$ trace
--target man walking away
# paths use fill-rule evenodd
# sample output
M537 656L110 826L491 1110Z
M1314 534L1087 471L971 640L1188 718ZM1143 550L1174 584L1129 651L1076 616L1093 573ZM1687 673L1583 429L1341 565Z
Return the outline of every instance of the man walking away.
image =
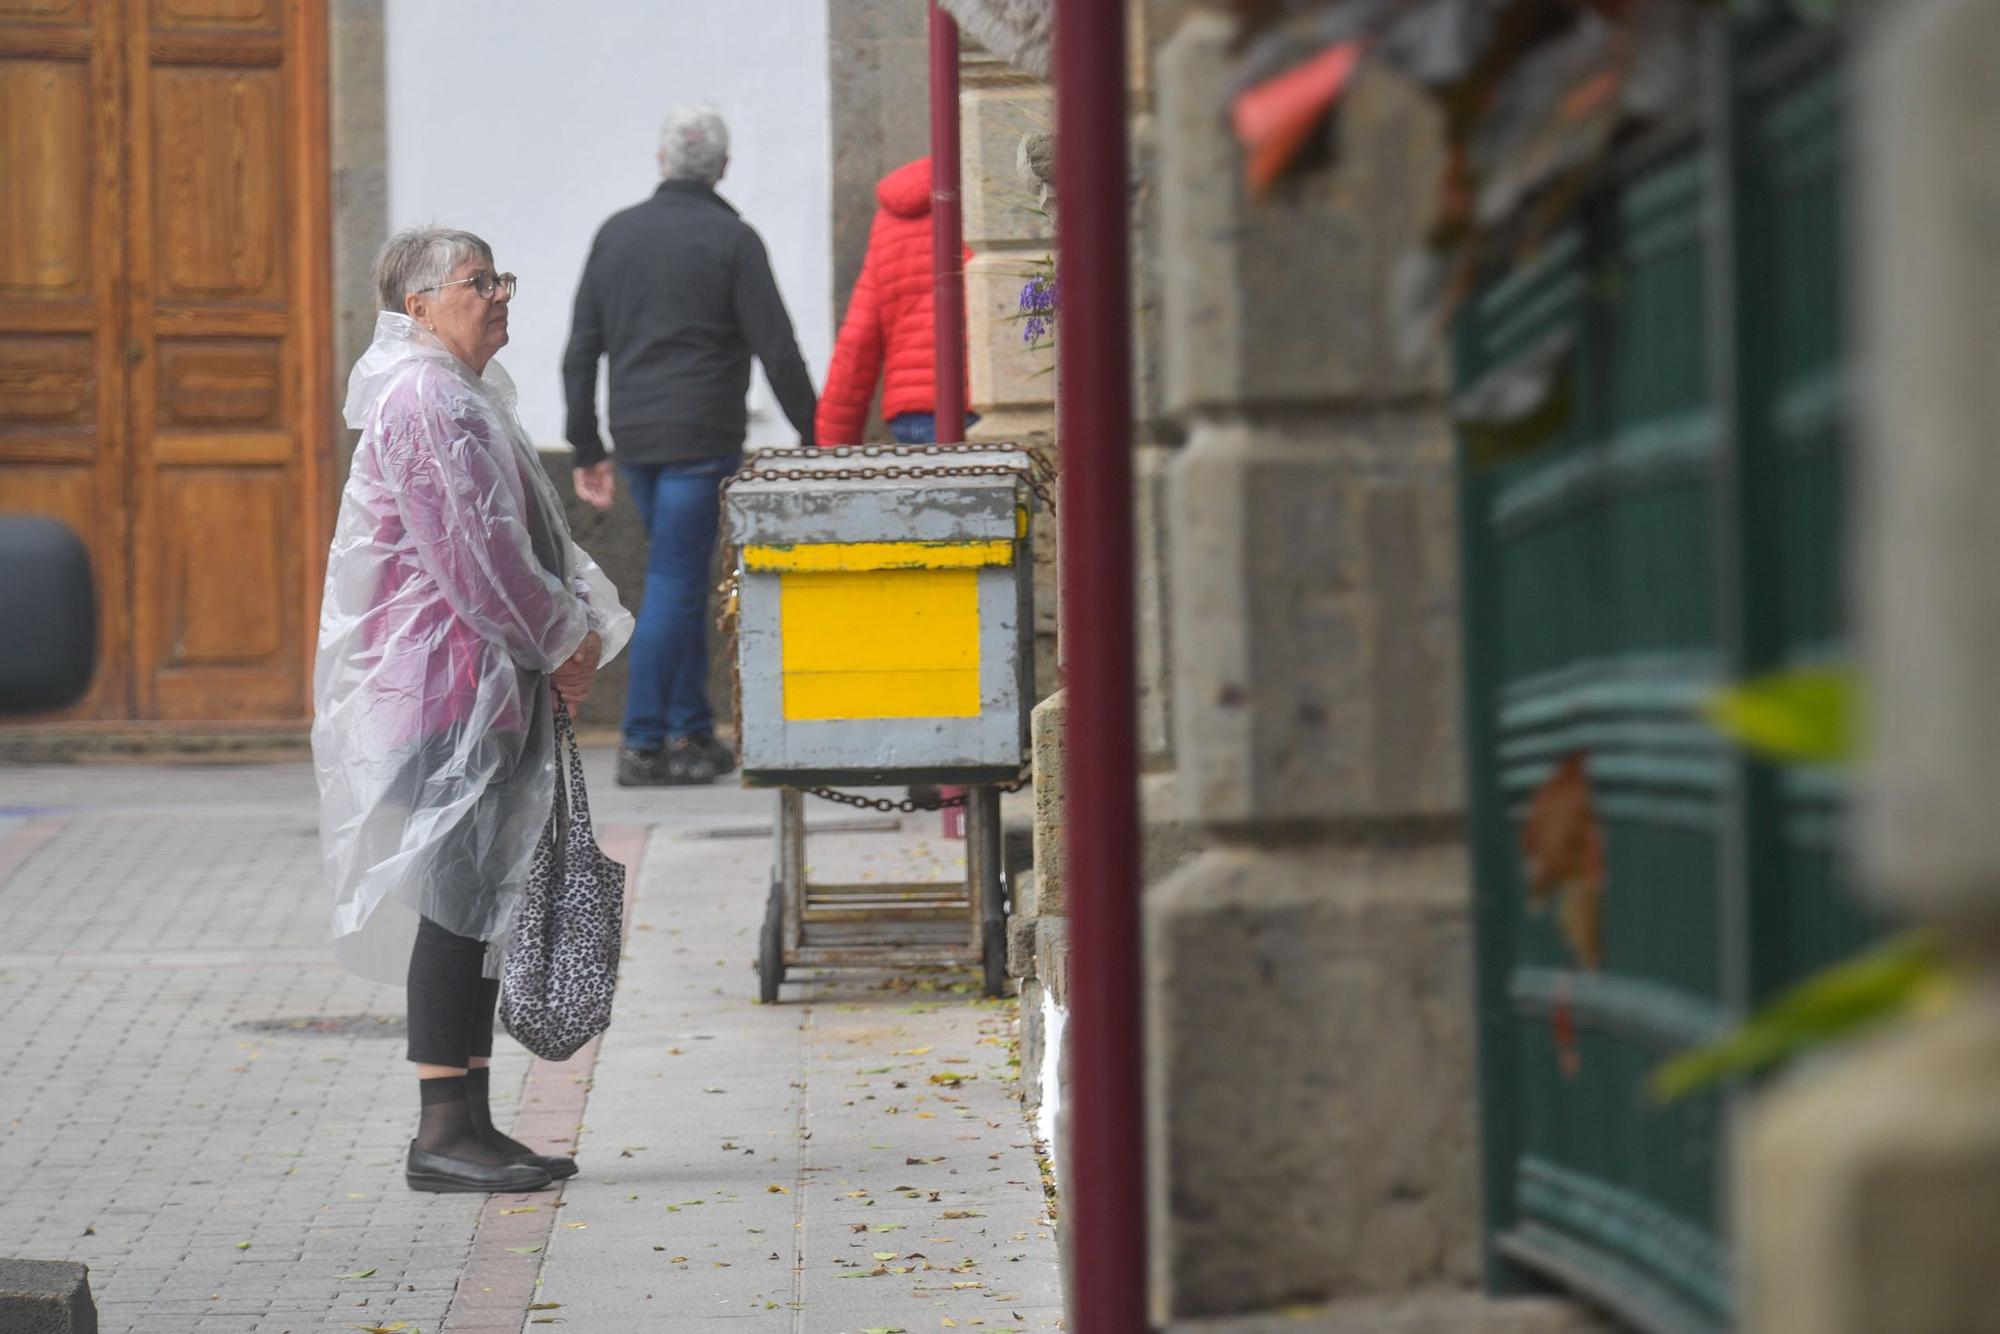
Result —
M662 181L652 197L609 218L593 242L575 300L571 335L564 359L568 440L575 450L573 480L578 496L603 510L613 502L613 469L599 434L594 394L599 356L609 356L609 425L618 464L649 538L649 559L638 623L631 645L627 711L616 775L620 785L707 784L734 765L730 751L716 741L707 690L707 590L718 531L720 486L742 461L751 357L757 356L787 418L807 447L813 445L814 391L760 237L714 190L728 163L728 128L712 108L683 108L670 113L662 128L658 158Z

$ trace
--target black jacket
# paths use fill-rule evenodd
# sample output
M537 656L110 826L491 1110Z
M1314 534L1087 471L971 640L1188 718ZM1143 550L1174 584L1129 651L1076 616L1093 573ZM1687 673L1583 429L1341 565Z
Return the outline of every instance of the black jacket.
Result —
M579 285L563 367L567 402L567 434L578 466L591 466L606 457L595 410L597 363L607 353L610 361L609 425L622 463L669 463L736 453L744 445L751 355L758 357L786 415L806 445L812 444L815 395L760 237L714 190L691 181L666 181L649 200L615 214L598 230Z

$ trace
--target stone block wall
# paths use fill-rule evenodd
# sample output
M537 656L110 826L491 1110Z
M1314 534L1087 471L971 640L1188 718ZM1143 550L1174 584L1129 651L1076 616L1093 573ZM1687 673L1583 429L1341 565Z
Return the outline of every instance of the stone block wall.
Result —
M1180 804L1207 848L1145 898L1152 1319L1250 1329L1261 1312L1409 1297L1456 1303L1476 1279L1479 1249L1470 945L1459 771L1456 553L1451 462L1438 365L1402 366L1388 354L1388 277L1399 251L1420 229L1442 162L1428 107L1386 76L1363 76L1342 107L1340 168L1305 173L1252 202L1226 111L1234 63L1232 23L1197 12L1143 70L1157 77L1158 409L1185 438L1166 466L1164 612L1176 632L1168 636L1168 723Z
M1052 204L1045 176L1049 164L1030 153L1030 146L1046 140L1053 123L1052 91L1044 81L982 50L966 38L961 55L961 181L965 244L973 253L965 271L969 408L982 418L967 434L972 442L1017 442L1055 458L1055 356L1052 347L1031 347L1023 340L1019 306L1021 289L1033 274L1046 271L1055 246ZM1038 698L1058 688L1060 671L1057 653L1057 515L1040 514L1034 544L1036 567L1036 674Z

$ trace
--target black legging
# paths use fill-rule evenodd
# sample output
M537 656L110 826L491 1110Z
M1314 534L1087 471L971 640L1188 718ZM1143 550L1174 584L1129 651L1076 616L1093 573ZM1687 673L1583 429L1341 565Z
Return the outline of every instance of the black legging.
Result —
M482 976L488 945L478 939L454 935L426 916L420 922L407 977L408 1059L416 1063L466 1069L472 1057L490 1058L493 1048L493 1030L499 980Z

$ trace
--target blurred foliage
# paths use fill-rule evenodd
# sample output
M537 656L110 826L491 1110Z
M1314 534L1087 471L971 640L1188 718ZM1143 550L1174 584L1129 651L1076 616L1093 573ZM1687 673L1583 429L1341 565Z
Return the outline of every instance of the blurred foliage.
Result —
M1726 1080L1754 1076L1801 1055L1853 1037L1884 1022L1946 1005L1962 986L1942 941L1928 932L1911 932L1895 937L1855 957L1830 965L1799 982L1714 1042L1678 1054L1657 1067L1648 1082L1652 1095L1665 1102L1678 1099ZM1831 666L1789 670L1716 692L1702 707L1708 723L1760 758L1785 764L1820 765L1848 763L1858 754L1857 685L1850 668Z
M1942 1006L1957 994L1961 984L1940 941L1927 933L1907 933L1862 954L1819 971L1781 995L1717 1041L1679 1054L1655 1068L1648 1087L1657 1099L1670 1102L1729 1079L1755 1075L1802 1054L1854 1036L1885 1021Z

